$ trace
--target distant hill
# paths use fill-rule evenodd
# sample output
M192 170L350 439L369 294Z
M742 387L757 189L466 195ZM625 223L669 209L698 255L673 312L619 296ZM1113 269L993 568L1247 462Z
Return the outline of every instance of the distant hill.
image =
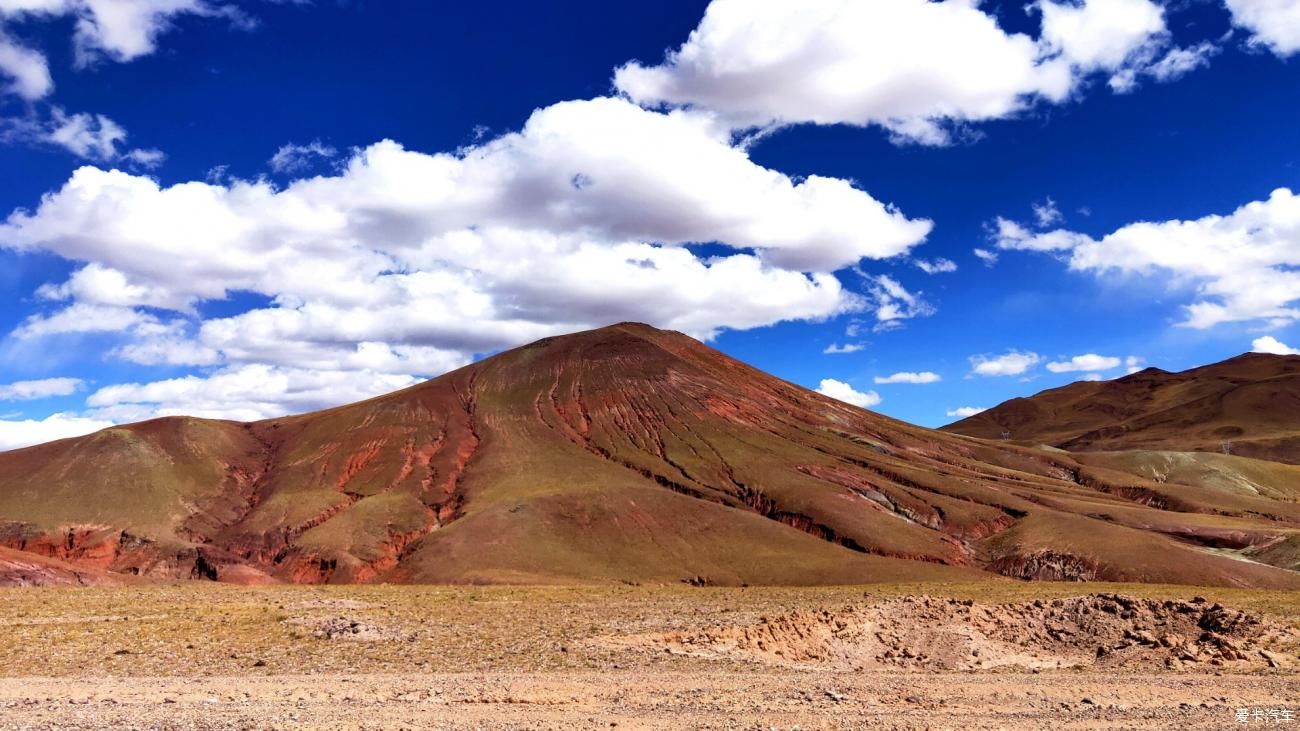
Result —
M1218 363L1176 373L1151 368L1110 381L1080 382L1010 401L942 428L951 433L994 439L1008 432L1011 440L1023 443L1044 444L1072 451L1153 450L1221 452L1300 465L1300 357L1249 353Z
M185 578L239 582L561 583L822 584L989 578L990 573L1024 579L1110 580L1300 588L1300 573L1220 554L1274 545L1300 532L1300 488L1285 474L1265 491L1197 485L1138 474L1149 465L1087 464L1063 453L979 440L913 426L830 399L764 373L680 334L629 323L527 344L397 393L330 410L248 424L188 418L161 419L0 454L0 564L0 583L58 583ZM1270 553L1289 566L1292 551Z

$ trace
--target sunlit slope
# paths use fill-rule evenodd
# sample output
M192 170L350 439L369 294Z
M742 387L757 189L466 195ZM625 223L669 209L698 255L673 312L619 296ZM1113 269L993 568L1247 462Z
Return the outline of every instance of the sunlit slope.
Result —
M767 375L680 334L634 323L530 343L401 392L336 409L245 425L197 420L159 420L0 456L0 511L5 545L120 572L240 581L429 582L816 584L968 578L987 571L1024 579L1103 579L1300 588L1300 574L1219 554L1279 541L1300 530L1300 508L1280 493L1245 494L1194 484L1162 483L1120 465L1082 464L1069 455L935 432L864 411Z
M1008 402L943 428L950 432L993 439L1007 435L1020 443L1046 444L1074 451L1154 450L1229 452L1234 455L1300 464L1300 357L1252 353L1175 374L1153 368L1110 381L1079 382Z

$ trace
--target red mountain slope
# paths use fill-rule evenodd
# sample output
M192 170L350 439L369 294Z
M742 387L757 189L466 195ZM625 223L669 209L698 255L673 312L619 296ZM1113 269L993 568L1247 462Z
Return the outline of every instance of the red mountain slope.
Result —
M1086 466L1067 456L921 429L841 403L755 370L684 335L624 324L525 345L401 392L331 410L250 424L192 419L161 419L0 455L0 545L116 574L240 581L349 582L679 582L731 584L816 584L903 580L959 580L999 574L1023 578L1103 579L1300 588L1300 573L1209 553L1205 545L1235 550L1282 540L1300 531L1300 506L1286 499L1156 482L1104 466Z

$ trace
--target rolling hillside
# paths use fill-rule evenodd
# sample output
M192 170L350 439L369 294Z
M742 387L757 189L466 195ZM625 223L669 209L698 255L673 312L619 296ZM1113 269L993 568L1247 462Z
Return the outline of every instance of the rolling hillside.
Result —
M317 413L250 423L171 417L0 454L0 568L0 582L22 554L43 559L23 564L23 583L38 583L42 565L54 581L196 579L241 582L559 583L832 584L909 580L955 581L994 574L1023 579L1109 580L1300 588L1300 575L1242 557L1300 534L1300 487L1286 479L1254 492L1145 476L1140 466L1087 462L1066 454L922 429L841 403L756 370L685 336L637 324L622 324L525 345L397 393Z
M944 427L943 431L997 440L1007 431L1015 442L1049 445L1072 451L1153 450L1223 452L1253 458L1300 464L1300 357L1249 353L1215 364L1176 373L1151 368L1110 381L1080 382L1011 401Z

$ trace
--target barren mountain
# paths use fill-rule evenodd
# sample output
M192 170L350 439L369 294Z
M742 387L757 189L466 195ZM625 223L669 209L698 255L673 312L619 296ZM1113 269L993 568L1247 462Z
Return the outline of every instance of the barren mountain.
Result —
M949 432L993 439L1008 433L1013 441L1045 444L1073 451L1154 450L1229 452L1235 455L1300 464L1300 357L1249 353L1221 362L1176 373L1151 368L1110 381L1079 382L1024 398L1015 399L942 428Z
M24 552L47 560L27 562L21 576L86 581L183 577L238 582L685 582L697 584L823 584L910 580L961 580L997 574L1024 579L1109 580L1300 588L1300 574L1247 559L1258 552L1288 566L1294 551L1260 552L1300 534L1300 485L1285 475L1255 491L1145 475L1140 465L1086 462L1066 454L926 430L842 403L755 370L686 336L637 324L623 324L528 344L397 393L326 411L247 424L188 418L161 419L0 454L0 543L9 566Z

